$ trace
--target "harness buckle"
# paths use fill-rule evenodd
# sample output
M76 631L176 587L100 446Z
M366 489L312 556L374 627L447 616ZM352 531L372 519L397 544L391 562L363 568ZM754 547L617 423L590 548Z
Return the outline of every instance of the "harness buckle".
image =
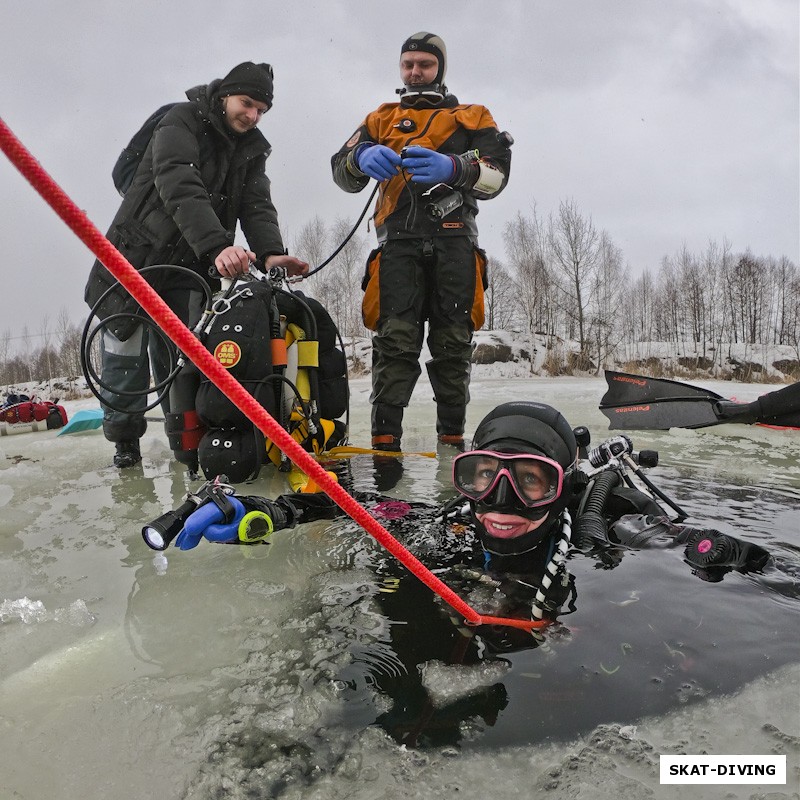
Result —
M424 239L422 246L422 255L424 260L428 262L432 267L436 262L436 253L432 239Z

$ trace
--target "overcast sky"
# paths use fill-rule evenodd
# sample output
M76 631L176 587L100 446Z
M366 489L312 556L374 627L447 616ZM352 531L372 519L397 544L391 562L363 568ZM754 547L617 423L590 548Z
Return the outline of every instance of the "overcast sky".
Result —
M46 169L103 232L120 203L109 174L119 152L147 115L166 101L184 99L184 90L222 76L241 60L268 61L275 67L275 106L260 125L274 149L267 166L287 246L315 214L330 223L337 217L355 220L368 196L342 193L331 181L330 158L373 107L396 98L400 44L413 32L427 29L443 37L448 49L447 86L461 101L482 103L515 139L511 180L504 194L480 208L481 245L503 260L503 227L517 213L547 216L568 198L620 247L633 272L657 268L662 258L686 247L700 254L711 240L728 240L735 249L799 260L799 3L793 0L437 0L423 9L383 2L238 0L139 0L127 4L110 0L28 0L3 4L0 32L0 115ZM0 330L39 332L46 315L52 328L62 307L77 321L87 312L81 298L92 255L1 154L0 191L4 287L0 297Z

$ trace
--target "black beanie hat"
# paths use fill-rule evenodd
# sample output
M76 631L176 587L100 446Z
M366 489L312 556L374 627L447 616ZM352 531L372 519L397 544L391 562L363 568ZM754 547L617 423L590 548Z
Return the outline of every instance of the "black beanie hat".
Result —
M250 62L245 62L234 67L222 81L216 92L220 98L232 95L246 95L254 100L262 102L272 107L273 99L273 71L271 65L265 63L257 64Z

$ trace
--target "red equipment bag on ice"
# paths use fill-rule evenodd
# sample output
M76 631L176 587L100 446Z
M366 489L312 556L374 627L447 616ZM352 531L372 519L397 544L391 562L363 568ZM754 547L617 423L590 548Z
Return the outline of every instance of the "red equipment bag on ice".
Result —
M0 409L0 422L13 425L18 424L31 424L37 422L45 422L48 429L62 428L67 423L67 415L64 407L50 401L41 401L33 399L6 405Z
M9 406L3 409L3 417L4 421L10 424L28 424L34 421L34 414L33 409L34 403L31 401L26 401Z
M47 406L46 425L48 430L60 428L67 424L68 419L66 411L64 407L55 403L49 403L44 404Z

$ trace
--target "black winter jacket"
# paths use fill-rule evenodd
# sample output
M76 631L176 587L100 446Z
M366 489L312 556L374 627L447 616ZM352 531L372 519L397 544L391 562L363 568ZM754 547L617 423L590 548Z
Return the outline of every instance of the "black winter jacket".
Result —
M188 102L178 104L170 110L156 128L131 185L108 231L107 237L137 269L156 264L174 264L191 268L206 278L217 254L234 242L238 220L249 247L261 260L268 255L284 253L275 207L270 197L270 182L265 173L265 162L271 151L269 143L256 128L238 136L233 134L223 120L221 103L214 93L221 81L187 90ZM85 300L92 307L115 279L100 262L95 261L85 291ZM135 301L126 293L114 292L98 311L101 319L120 311L136 310ZM181 279L167 271L155 271L146 277L156 290ZM134 324L123 323L111 328L123 339L132 332Z

